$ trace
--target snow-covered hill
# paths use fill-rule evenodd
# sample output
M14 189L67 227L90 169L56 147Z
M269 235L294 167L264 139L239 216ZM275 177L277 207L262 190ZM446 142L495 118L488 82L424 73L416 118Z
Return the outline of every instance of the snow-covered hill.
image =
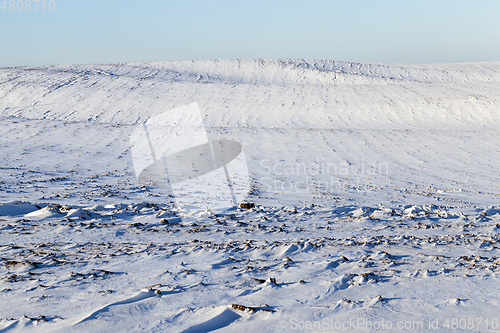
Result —
M45 119L67 121L97 121L101 123L136 124L154 114L196 101L206 114L206 125L212 127L281 127L342 129L498 129L498 84L500 77L500 63L491 63L440 65L412 65L360 64L326 61L272 60L215 60L211 61L189 61L107 65L56 66L26 68L7 68L0 70L2 89L0 97L1 115L20 117L24 119Z
M402 331L398 323L413 325L414 331L482 331L499 329L499 232L500 62L465 64L375 64L285 59L281 60L237 60L181 61L100 65L76 65L0 68L0 192L0 294L0 330L26 329L76 331L132 330L185 332L228 331L333 331L348 321L360 330L375 322L393 325L380 330ZM130 146L130 133L156 116L196 102L210 140L233 140L243 145L251 183L246 199L256 207L217 214L200 206L185 219L173 199L137 182Z

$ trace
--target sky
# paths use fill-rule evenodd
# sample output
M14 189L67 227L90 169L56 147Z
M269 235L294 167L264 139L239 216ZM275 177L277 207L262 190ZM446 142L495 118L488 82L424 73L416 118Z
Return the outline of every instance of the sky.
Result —
M433 63L500 61L500 0L379 0L310 0L306 1L286 0L135 0L39 0L0 0L0 67L64 64L112 63L147 61L254 58L297 58L365 62Z

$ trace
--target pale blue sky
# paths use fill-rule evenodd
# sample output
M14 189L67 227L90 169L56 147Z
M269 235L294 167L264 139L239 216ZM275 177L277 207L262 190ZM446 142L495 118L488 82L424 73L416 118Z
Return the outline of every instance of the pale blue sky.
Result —
M91 63L229 58L302 58L368 62L453 62L500 61L500 0L494 0L417 0L413 1L397 0L353 0L337 1L315 0L304 1L286 0L247 1L241 0L169 0L165 1L93 0L54 0L56 10L48 11L49 0L45 0L47 9L44 13L40 1L36 12L0 10L0 66Z

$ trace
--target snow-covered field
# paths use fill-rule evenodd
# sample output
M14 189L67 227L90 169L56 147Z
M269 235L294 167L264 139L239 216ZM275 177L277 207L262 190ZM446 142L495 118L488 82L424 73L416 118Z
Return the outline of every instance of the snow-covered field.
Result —
M500 63L448 64L362 64L343 62L296 60L218 60L147 63L0 68L0 331L74 331L261 332L404 331L477 332L500 331L500 173ZM197 102L209 140L230 140L242 143L250 180L244 201L254 203L254 208L214 211L198 200L190 209L137 180L131 148L131 132L157 115Z

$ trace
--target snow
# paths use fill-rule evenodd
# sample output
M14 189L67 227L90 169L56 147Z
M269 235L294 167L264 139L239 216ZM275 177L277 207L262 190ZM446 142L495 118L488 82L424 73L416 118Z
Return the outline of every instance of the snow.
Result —
M8 202L0 204L0 216L13 216L22 215L34 212L38 210L40 208L35 205L25 202L15 201L11 201L13 202Z
M500 253L499 156L500 136L500 63L436 64L365 64L297 59L182 61L97 65L78 65L0 68L1 161L0 166L0 331L103 331L236 332L325 331L494 331L500 329ZM236 188L239 200L255 204L223 211L215 209L224 199L223 192L209 190L216 181L210 174L185 182L174 197L138 181L138 172L150 163L136 164L142 151L151 151L141 138L141 128L162 122L175 126L188 118L175 115L196 105L199 110L195 137L180 133L175 147L163 145L162 132L156 132L153 147L159 153L205 142L239 142L244 152L235 161L240 167L229 169L230 177L242 186ZM248 168L249 181L241 171Z

